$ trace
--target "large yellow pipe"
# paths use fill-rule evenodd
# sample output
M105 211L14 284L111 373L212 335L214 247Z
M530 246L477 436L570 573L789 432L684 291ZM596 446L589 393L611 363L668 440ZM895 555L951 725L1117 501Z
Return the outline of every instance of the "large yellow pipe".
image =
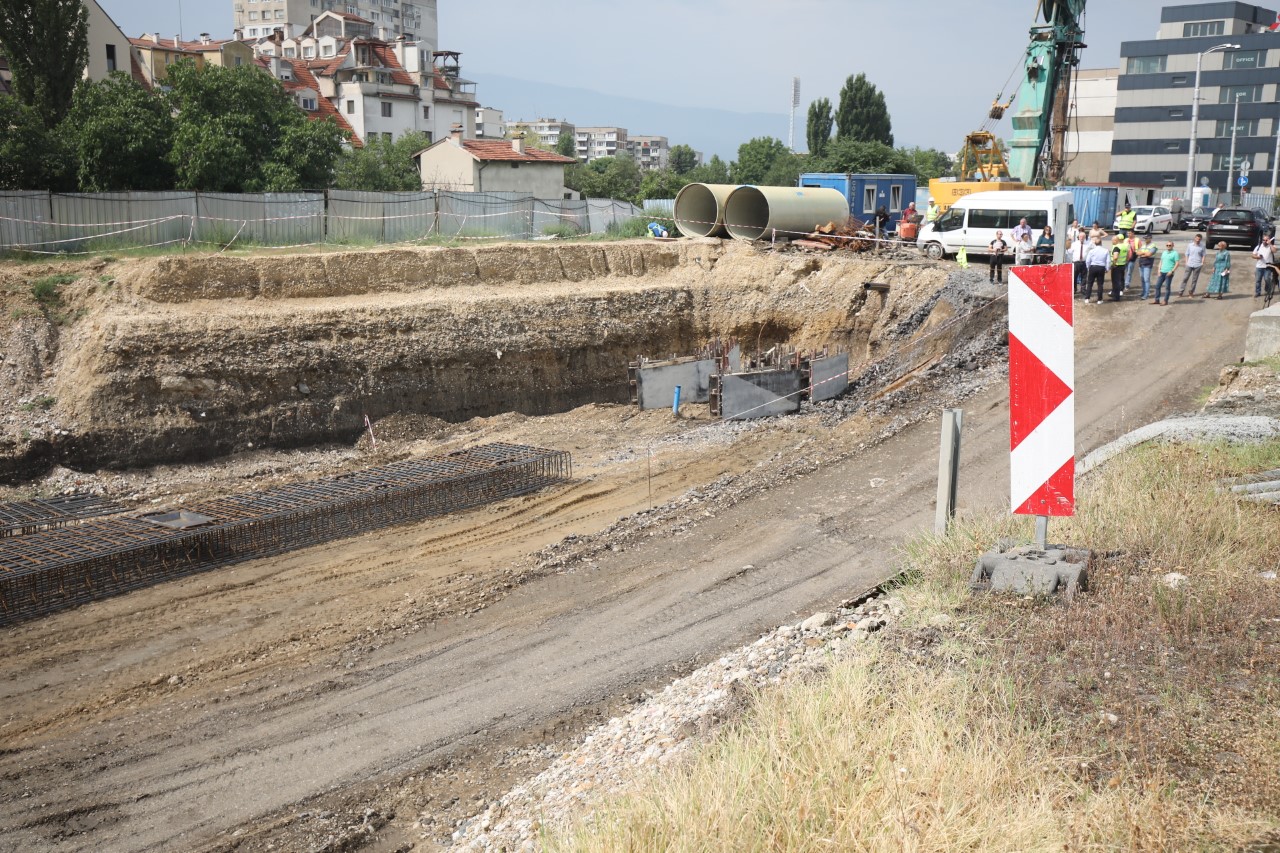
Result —
M682 188L675 198L673 213L676 225L685 236L710 237L724 237L729 236L724 226L724 204L729 195L741 185L728 185L693 183Z
M816 227L831 222L843 223L849 216L849 203L841 192L830 188L750 186L744 186L732 191L724 205L724 219L728 233L737 239L752 240L777 237L787 241L812 233Z

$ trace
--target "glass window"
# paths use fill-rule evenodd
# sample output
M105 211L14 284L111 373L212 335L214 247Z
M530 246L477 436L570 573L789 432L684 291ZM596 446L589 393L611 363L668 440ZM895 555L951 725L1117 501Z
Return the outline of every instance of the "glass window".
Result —
M1225 32L1225 21L1216 21L1190 22L1184 24L1183 33L1184 38L1221 35Z
M347 114L355 114L355 101L350 99L346 101L346 110Z
M1254 85L1232 86L1224 86L1220 88L1219 104L1229 104L1238 101L1242 103L1258 102L1262 100L1263 85L1259 84Z
M935 229L939 231L952 231L960 229L964 226L964 209L956 207L952 207L940 216L935 223Z
M392 117L392 106L393 106L391 102L381 102L381 113L382 117Z
M864 187L863 198L863 213L873 213L875 210L875 204L876 194L875 187L871 186Z
M1019 223L1020 218L1026 218L1030 228L1037 230L1043 229L1049 222L1048 211L1043 210L1014 210L1010 212L1009 227L1011 228Z
M903 187L900 185L891 185L890 192L890 212L896 212L902 209L902 193Z
M106 52L107 68L109 72L117 71L116 52L114 44L108 44L106 47Z
M257 21L260 14L256 11L249 11L249 21Z
M976 209L969 210L969 228L974 229L982 228L987 229L1003 229L1008 227L1009 211L1005 210Z
M1144 56L1142 57L1129 57L1127 61L1126 74L1147 74L1164 72L1166 68L1167 56Z
M1224 53L1224 69L1252 69L1265 67L1265 50L1243 50Z
M1213 170L1226 170L1230 168L1238 170L1241 162L1246 159L1246 155L1242 154L1237 154L1234 165L1230 165L1230 155L1218 153L1213 156L1212 167Z
M1260 119L1242 119L1235 123L1235 132L1237 136L1258 136ZM1233 124L1232 120L1217 120L1215 128L1215 137L1232 137Z

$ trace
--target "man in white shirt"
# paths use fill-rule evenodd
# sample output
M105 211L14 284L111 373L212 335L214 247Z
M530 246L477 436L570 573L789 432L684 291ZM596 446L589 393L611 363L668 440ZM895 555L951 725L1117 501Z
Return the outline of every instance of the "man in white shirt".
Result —
M1091 244L1082 229L1077 228L1075 239L1070 245L1068 257L1073 264L1073 275L1074 291L1078 294L1082 289L1087 279L1087 270L1086 257Z
M1264 234L1259 245L1254 248L1252 255L1256 260L1255 279L1255 298L1259 298L1262 293L1263 282L1265 276L1274 274L1269 266L1275 262L1272 238Z
M1093 285L1096 280L1098 294L1097 303L1101 305L1107 270L1110 264L1110 252L1108 248L1103 246L1101 238L1094 238L1090 243L1086 256L1087 276L1085 292L1085 303L1088 304Z
M1030 241L1032 234L1032 230L1025 218L1021 218L1019 224L1012 229L1011 235L1015 244L1021 242L1024 238Z

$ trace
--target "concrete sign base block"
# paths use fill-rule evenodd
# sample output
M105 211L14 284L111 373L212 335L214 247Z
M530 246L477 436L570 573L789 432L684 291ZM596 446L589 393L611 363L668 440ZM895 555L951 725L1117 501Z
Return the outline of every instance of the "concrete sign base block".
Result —
M641 409L653 409L668 408L672 406L675 386L681 386L681 401L691 403L707 403L711 377L715 371L716 363L714 359L680 359L674 361L646 362L637 369L635 376L637 401Z
M1050 595L1064 590L1068 597L1087 588L1086 567L1089 555L1087 550L1053 546L1042 551L1033 546L1007 547L1003 544L979 557L970 584L972 590L1021 595Z
M1280 304L1255 312L1250 315L1247 332L1245 350L1245 361L1253 362L1280 355Z
M800 408L800 395L803 380L800 370L787 368L755 371L738 374L727 374L719 377L719 394L718 411L723 420L743 420L798 412Z

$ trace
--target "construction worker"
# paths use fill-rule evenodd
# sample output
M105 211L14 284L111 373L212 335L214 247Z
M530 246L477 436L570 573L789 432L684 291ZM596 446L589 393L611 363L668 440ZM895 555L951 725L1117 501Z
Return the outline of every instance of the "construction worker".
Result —
M1112 285L1110 299L1114 302L1119 302L1124 289L1126 270L1131 253L1128 240L1117 233L1113 238L1110 254Z
M1116 220L1117 230L1126 237L1132 233L1136 224L1137 215L1136 211L1132 210L1130 203L1126 201L1122 212L1118 215Z
M929 197L926 213L926 222L934 222L940 214L940 206L938 205L933 197Z

